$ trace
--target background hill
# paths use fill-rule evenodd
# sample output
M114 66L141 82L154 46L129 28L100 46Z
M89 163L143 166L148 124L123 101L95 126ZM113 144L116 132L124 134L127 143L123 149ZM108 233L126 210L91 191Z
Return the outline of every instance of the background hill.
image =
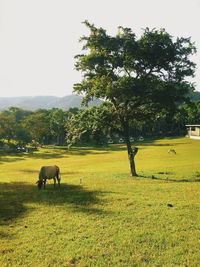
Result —
M12 106L21 108L27 110L31 110L33 111L42 108L46 109L59 108L65 110L67 110L74 107L81 108L81 102L83 97L82 96L74 95L70 95L62 97L50 96L38 96L10 97L0 97L0 110L5 110ZM200 100L200 92L196 91L190 95L191 99L196 101ZM90 101L89 106L96 105L100 104L100 100Z
M63 97L49 96L36 96L30 97L32 96L16 97L0 97L0 110L5 110L12 106L14 107L18 107L27 110L31 110L33 111L41 108L48 109L55 108L59 108L65 110L67 110L74 107L81 108L81 102L83 97L81 96L74 95L71 95ZM90 101L89 106L95 105L98 105L100 102L100 100Z
M194 91L196 92L191 93L190 98L191 96L191 99L195 101L199 101L200 99L200 92L198 91Z

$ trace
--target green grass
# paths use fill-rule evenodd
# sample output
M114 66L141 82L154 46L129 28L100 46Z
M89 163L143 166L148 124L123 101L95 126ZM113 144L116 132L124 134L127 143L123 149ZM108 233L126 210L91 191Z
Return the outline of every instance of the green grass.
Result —
M108 266L199 266L200 258L200 141L183 138L176 138L147 142L142 142L138 145L140 149L136 157L136 165L139 177L133 178L129 176L129 168L126 151L124 145L114 145L104 148L94 148L90 147L74 148L69 152L66 148L43 148L36 152L16 154L1 154L0 163L0 266ZM38 191L35 183L38 177L38 171L42 165L54 165L60 166L62 175L61 180L62 189L53 189L53 182L47 181L46 190ZM169 148L176 149L177 155L167 154Z

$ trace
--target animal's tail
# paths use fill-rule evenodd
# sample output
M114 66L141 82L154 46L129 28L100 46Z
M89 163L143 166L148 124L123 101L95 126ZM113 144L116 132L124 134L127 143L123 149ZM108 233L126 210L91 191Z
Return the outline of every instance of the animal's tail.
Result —
M61 175L60 170L58 166L56 166L57 168L57 177L59 188L60 188Z
M58 171L58 179L60 182L61 178L61 174L59 170Z

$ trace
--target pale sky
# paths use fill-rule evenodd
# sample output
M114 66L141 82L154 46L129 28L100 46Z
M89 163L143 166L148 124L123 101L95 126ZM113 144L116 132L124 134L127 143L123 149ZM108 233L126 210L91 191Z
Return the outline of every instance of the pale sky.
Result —
M142 28L165 28L168 33L176 37L191 37L191 40L196 43L197 54L193 59L197 64L196 76L192 81L196 83L196 89L200 91L200 32L199 28L200 22L200 0L126 0L122 1L116 0L20 0L0 0L0 97L5 96L29 96L44 95L63 96L71 94L73 89L73 84L81 81L81 74L74 70L74 56L81 53L81 49L82 45L78 42L80 36L88 34L88 29L81 23L87 19L90 23L94 23L98 27L103 27L110 34L117 34L117 26L130 27L139 36Z

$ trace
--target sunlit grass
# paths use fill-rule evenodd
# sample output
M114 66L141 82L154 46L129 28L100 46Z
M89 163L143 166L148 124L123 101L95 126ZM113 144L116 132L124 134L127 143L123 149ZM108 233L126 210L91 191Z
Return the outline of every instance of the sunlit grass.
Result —
M136 164L139 177L133 178L129 176L129 168L126 149L123 145L113 145L103 148L95 148L89 147L73 148L70 152L65 148L43 148L36 152L8 155L2 155L0 159L0 238L0 266L198 266L200 261L200 203L200 162L199 158L200 150L200 141L183 138L165 139L137 144L140 149L136 157ZM38 191L35 183L38 177L38 171L42 165L51 165L54 164L60 166L62 188L53 190L53 183L48 181L46 190ZM172 155L167 152L169 148L175 149L178 155Z

